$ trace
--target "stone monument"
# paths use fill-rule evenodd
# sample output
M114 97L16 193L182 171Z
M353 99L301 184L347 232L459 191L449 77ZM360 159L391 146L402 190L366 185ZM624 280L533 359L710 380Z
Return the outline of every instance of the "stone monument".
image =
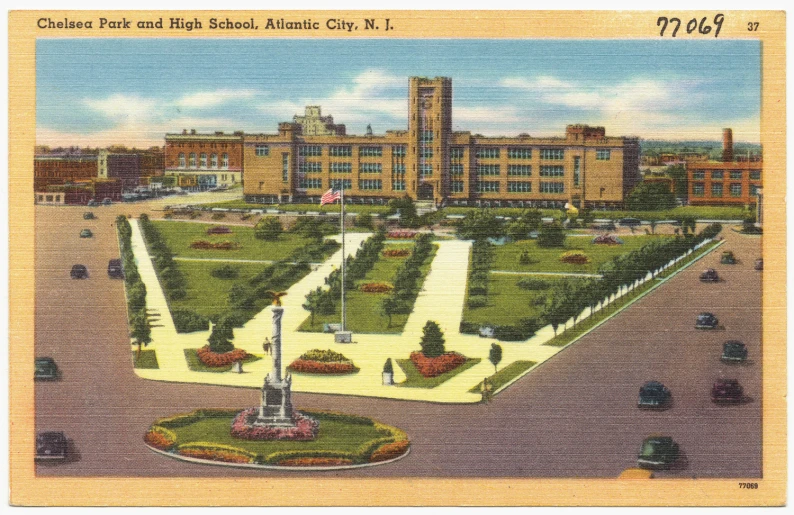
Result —
M281 373L281 321L284 311L280 299L287 292L271 292L274 298L272 309L272 333L271 350L273 363L271 372L265 377L262 389L261 405L258 416L253 423L258 426L289 427L295 426L296 422L293 416L293 408L291 402L291 376L288 372L283 379Z

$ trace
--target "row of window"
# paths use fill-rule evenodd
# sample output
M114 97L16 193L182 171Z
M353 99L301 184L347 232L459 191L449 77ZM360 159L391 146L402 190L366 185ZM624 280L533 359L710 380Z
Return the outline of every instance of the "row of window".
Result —
M359 190L383 190L382 179L363 179L358 181L358 186ZM299 187L302 189L323 189L323 182L322 178L304 178L300 180ZM352 179L330 179L329 186L334 189L343 189L348 190L352 189ZM392 182L392 189L396 191L405 191L405 181L401 180L396 180Z
M731 183L729 186L729 193L731 197L742 197L743 193L743 185L740 183ZM692 190L693 197L705 197L705 185L702 183L693 183ZM721 183L716 183L711 185L711 197L723 197L724 193L724 185ZM755 185L750 185L749 192L750 196L756 196L761 186Z
M352 164L349 162L330 162L330 173L352 173Z
M520 181L507 181L507 193L528 193L532 192L532 183ZM496 193L500 192L500 183L497 181L478 181L476 187L478 193ZM540 182L540 193L564 193L564 183L560 182ZM463 193L463 181L452 181L452 193Z
M564 176L564 166L540 166L540 177L560 177Z
M200 160L200 164L197 163L197 153L189 153L189 167L192 168L218 168L218 155L214 153L210 155L209 167L208 164L208 157L206 153L201 153L199 157ZM184 153L180 153L178 157L179 161L179 168L187 168L186 157ZM221 157L221 168L228 168L229 162L228 154L224 153Z
M382 167L381 163L361 163L359 169L361 173L382 173Z
M743 176L743 170L731 170L729 173L729 180L741 180ZM723 180L725 176L724 170L713 170L711 173L711 180ZM761 170L751 170L749 173L749 180L761 180ZM705 171L693 171L692 176L693 180L705 180Z

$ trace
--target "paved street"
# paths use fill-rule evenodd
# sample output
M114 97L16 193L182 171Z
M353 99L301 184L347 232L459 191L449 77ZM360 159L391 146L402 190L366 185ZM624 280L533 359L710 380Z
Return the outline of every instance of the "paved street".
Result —
M760 256L760 239L738 235L726 228L724 249L734 251L741 262L733 267L719 265L719 251L673 278L500 394L490 405L450 405L321 394L295 394L298 407L331 409L370 416L406 430L412 441L412 454L395 464L347 472L313 473L322 476L613 477L634 464L642 438L656 432L673 435L686 455L686 468L664 474L689 477L758 477L761 473L761 351L760 332L761 274L752 269L754 259ZM143 207L123 205L96 209L98 220L82 220L83 207L36 207L36 356L53 356L64 373L61 382L36 384L36 430L64 430L70 438L76 459L67 464L37 466L38 475L81 476L272 476L280 473L200 466L172 460L151 453L142 445L142 435L153 419L202 407L246 407L258 404L258 390L148 381L137 377L132 370L122 281L107 278L107 259L119 256L113 220L118 213L136 213ZM662 380L674 393L674 407L661 413L641 412L636 407L637 390L644 381ZM722 376L739 378L751 399L739 406L713 406L708 397L711 383ZM752 363L739 366L722 365L719 360L722 341L735 338L747 343ZM725 330L697 332L693 327L696 314L704 310L715 312ZM701 284L696 277L707 266L715 267L726 280L715 284ZM91 277L85 281L69 280L69 269L74 262L87 265ZM77 237L83 226L93 230L92 240Z

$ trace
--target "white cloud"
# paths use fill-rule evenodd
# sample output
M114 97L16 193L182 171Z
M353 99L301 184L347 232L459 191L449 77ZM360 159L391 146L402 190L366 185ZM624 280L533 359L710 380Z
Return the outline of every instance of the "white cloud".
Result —
M191 108L205 108L212 107L235 100L254 98L259 93L255 90L247 89L238 90L220 89L213 91L197 92L185 95L178 99L175 103L176 107Z
M147 98L143 98L136 95L132 95L114 94L104 99L84 99L83 102L89 108L109 118L119 120L138 120L150 118L154 112L158 111L161 106L161 102L155 99Z

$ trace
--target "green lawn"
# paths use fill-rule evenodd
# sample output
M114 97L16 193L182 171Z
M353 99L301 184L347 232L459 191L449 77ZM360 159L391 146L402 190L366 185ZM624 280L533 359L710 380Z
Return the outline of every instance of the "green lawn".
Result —
M321 206L317 204L286 204L268 205L248 203L241 199L206 204L202 204L202 207L236 209L277 209L281 211L292 212L319 212L340 213L340 208L339 204ZM368 213L376 214L381 213L385 213L389 210L389 206L369 205L345 204L345 212Z
M517 325L521 319L539 316L543 310L543 304L535 305L534 301L539 298L544 300L549 289L536 291L520 289L516 283L525 276L490 273L489 280L487 302L486 306L477 308L470 308L467 301L464 305L463 320L469 322L485 325ZM553 276L539 276L534 278L552 282L560 279Z
M295 250L310 243L309 239L289 233L283 233L276 241L268 241L256 239L252 227L230 225L231 234L209 235L205 232L211 227L225 225L221 222L215 223L201 223L170 221L153 221L154 225L165 239L171 251L176 256L198 258L258 260L278 261L289 257ZM234 250L203 250L190 248L190 244L197 240L203 240L213 242L232 241L240 244L241 248Z
M487 378L492 386L492 392L496 391L500 388L536 365L537 363L532 361L518 360L503 368L493 375ZM482 389L482 381L468 391L472 393L481 393Z
M380 305L382 301L390 293L367 293L356 290L346 292L346 329L358 333L401 333L409 316L408 314L393 315L390 327L388 318L380 313ZM364 283L379 282L386 282L391 284L399 267L408 257L386 257L382 255L364 279L357 282L357 286ZM309 315L298 330L312 332L318 332L322 331L324 323L339 323L341 319L341 305L337 302L337 308L333 314L325 315L315 315L313 325ZM418 283L418 288L422 286L424 279L428 272L437 248L435 246L431 255L420 269L422 276ZM394 249L413 249L413 244L407 245L385 245L383 250Z
M228 264L220 262L177 261L179 269L183 274L187 282L187 296L183 299L170 301L170 310L187 309L208 317L225 313L229 309L228 296L231 287L236 284L244 284L270 265L263 263L233 263L232 266L238 269L240 275L235 279L219 279L212 276L210 271Z
M159 365L156 356L156 351L151 349L141 350L139 357L137 349L132 351L132 357L134 368L141 369L159 369Z
M625 244L612 246L592 244L591 237L575 237L569 235L565 241L564 248L540 248L535 240L526 240L493 247L494 257L491 270L498 270L531 272L597 273L599 266L617 256L637 249L655 239L669 237L644 235L630 236L619 236ZM570 250L583 250L590 259L590 263L580 265L564 263L559 260L561 254ZM525 265L519 264L519 258L523 250L527 250L532 261L538 261Z
M198 357L196 349L184 349L184 354L190 370L194 371L216 373L229 372L232 368L232 364L224 367L209 367L203 364ZM253 362L262 359L262 356L254 355L249 355L249 358L244 359L242 364Z
M677 219L684 216L693 216L698 219L735 220L741 220L744 210L743 206L685 206L659 211L592 211L594 218L617 219L628 217L634 217L646 220L650 218L661 219ZM515 217L520 215L525 209L505 207L501 208L490 208L495 215ZM470 207L447 207L442 210L445 215L449 214L464 215L478 208ZM561 209L540 209L544 217L560 217Z
M406 375L406 380L401 383L397 383L395 386L417 388L433 388L441 384L464 371L479 363L482 358L468 358L465 363L450 371L435 377L430 378L426 378L420 374L410 359L396 359L397 363Z

